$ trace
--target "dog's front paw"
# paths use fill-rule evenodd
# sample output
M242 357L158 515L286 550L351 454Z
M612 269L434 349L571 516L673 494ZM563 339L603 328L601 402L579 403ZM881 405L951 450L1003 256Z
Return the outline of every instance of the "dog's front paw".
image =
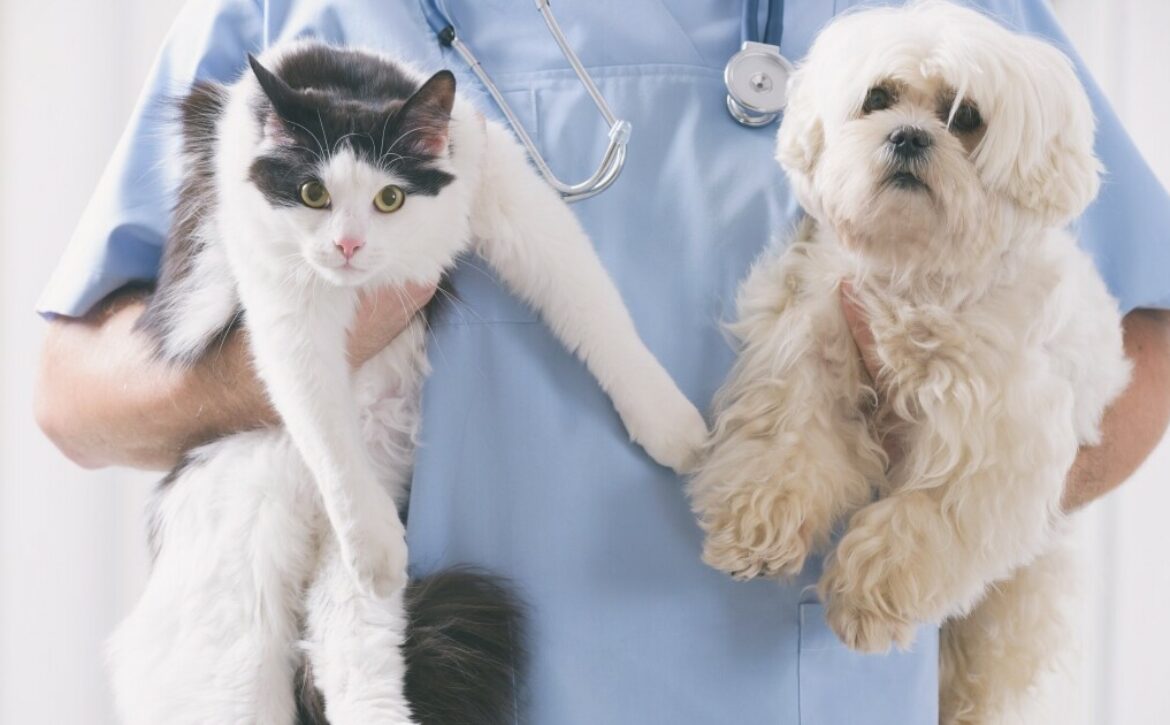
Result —
M881 611L870 601L864 597L848 595L831 596L826 606L826 618L830 627L845 645L854 650L866 653L886 653L893 647L906 650L912 643L914 636L914 626L894 615Z
M916 582L902 572L891 569L881 546L845 536L819 583L819 592L826 606L826 617L829 625L845 645L854 650L869 653L884 653L895 647L906 649L912 644L914 633L913 619L909 615L918 587Z
M385 496L385 501L357 512L357 518L350 530L340 538L342 556L355 579L358 590L364 594L380 598L390 597L406 584L407 552L404 528L389 496Z
M701 524L707 534L703 552L703 562L742 581L757 577L793 576L799 573L814 542L815 532L808 518L810 510L809 492L780 484L772 485L749 484L732 492L712 510L699 513Z

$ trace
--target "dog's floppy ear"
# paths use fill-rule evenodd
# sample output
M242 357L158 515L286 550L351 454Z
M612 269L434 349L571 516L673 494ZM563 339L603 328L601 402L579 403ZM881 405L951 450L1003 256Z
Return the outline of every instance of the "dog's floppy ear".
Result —
M1047 43L1030 37L1018 37L1020 45L1015 62L1007 59L1002 71L1011 80L998 100L1002 105L999 116L990 122L988 132L983 151L1001 158L986 158L987 163L1000 167L999 173L1005 176L1008 193L1024 208L1037 213L1048 225L1057 226L1067 224L1081 214L1096 195L1100 184L1101 165L1094 153L1095 121L1089 99L1068 57Z
M815 98L805 77L805 71L801 69L795 72L789 79L787 91L787 103L778 134L776 158L787 173L809 177L814 169L824 144L824 129L816 107Z

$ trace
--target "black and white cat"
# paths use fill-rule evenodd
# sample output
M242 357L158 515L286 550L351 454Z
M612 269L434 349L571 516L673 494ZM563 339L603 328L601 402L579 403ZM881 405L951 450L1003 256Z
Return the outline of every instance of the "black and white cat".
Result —
M689 468L707 433L703 419L640 340L628 312L571 212L531 168L512 135L455 97L455 78L445 70L426 80L402 64L374 53L301 42L270 50L231 86L198 84L183 102L183 182L160 281L139 327L157 341L160 356L181 365L199 359L243 314L256 367L286 427L238 434L201 447L163 483L152 523L157 550L153 571L141 601L112 638L110 650L117 704L124 721L151 725L320 722L309 706L322 704L332 724L510 722L518 614L504 587L487 576L458 572L407 586L404 529L397 514L409 478L421 383L428 371L422 317L353 376L345 358L345 337L360 290L381 286L435 282L464 250L482 255L510 288L538 310L566 347L579 356L609 394L631 437L657 461L681 471ZM299 667L311 669L313 682L298 701L293 685ZM425 621L434 637L408 628Z

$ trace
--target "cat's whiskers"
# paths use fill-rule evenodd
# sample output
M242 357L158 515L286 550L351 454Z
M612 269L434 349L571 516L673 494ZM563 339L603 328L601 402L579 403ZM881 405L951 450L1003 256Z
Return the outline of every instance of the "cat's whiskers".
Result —
M302 150L312 155L319 165L324 165L325 160L320 154L320 153L304 145L297 144L295 145L291 145L287 148Z
M473 307L441 286L436 288L436 293L442 295L444 299L448 300L454 308L458 310L463 322L467 321L467 314L469 313L474 317L476 322L483 323L487 320Z
M317 114L323 137L326 147L330 146L327 133L320 110L321 109L317 109Z
M290 124L295 127L300 129L310 136L318 146L319 153L314 154L315 158L319 163L324 164L326 157L326 150L320 138L311 130L307 127L294 121L286 119L281 119L285 122Z
M373 137L369 133L351 132L341 136L334 143L331 150L331 154L336 154L337 149L345 139L358 136L364 136L370 139L371 143L373 141Z
M422 325L422 331L411 329L415 326L409 324L404 332L420 335L423 339L418 342L419 346L423 344L429 335L434 346L446 362L448 359L438 339L430 322L429 317L425 312L415 312L414 315L421 315ZM397 286L393 288L402 309L404 319L410 320L411 309L415 306L407 297L404 289ZM442 291L440 287L436 287L436 292Z
M219 335L218 343L216 346L216 356L222 355L224 347L231 334L235 329L244 312L243 306L239 306L228 322L228 323Z
M388 151L380 157L378 164L388 172L393 172L400 161L404 161L407 157L392 151ZM395 157L387 163L386 160L390 156Z
M398 145L401 142L412 134L425 132L426 129L419 127L412 127L399 134L391 143L389 149L382 156L380 160L393 153L400 159L409 158L393 151Z
M384 121L380 136L378 150L378 155L380 159L383 157L383 153L385 149L385 135L389 122L394 116L394 114L387 114L387 115Z
M459 257L458 262L461 265L465 265L474 271L480 274L485 278L495 283L499 282L499 278L489 270L475 262L476 257L472 254L464 254Z

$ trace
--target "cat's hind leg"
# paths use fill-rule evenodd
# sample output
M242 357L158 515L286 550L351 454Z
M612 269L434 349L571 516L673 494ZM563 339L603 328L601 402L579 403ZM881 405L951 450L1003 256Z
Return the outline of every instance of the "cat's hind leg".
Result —
M305 598L306 647L312 684L319 690L329 725L412 725L414 721L405 694L405 660L403 652L407 623L403 588L387 597L378 597L361 591L350 574L335 537L329 535L323 543L320 569ZM313 721L325 722L318 713ZM396 516L396 512L388 509L387 516Z
M332 549L307 599L308 660L305 680L300 684L301 725L402 725L415 722L425 725L512 725L516 723L526 669L526 608L511 582L473 567L454 567L417 579L392 598L381 601L353 594L353 584L333 544Z
M116 703L121 721L130 725L292 725L295 721L293 685L304 583L314 567L319 510L312 482L287 436L275 431L258 431L234 436L196 451L188 463L165 481L150 522L157 556L143 596L109 641L108 653Z

